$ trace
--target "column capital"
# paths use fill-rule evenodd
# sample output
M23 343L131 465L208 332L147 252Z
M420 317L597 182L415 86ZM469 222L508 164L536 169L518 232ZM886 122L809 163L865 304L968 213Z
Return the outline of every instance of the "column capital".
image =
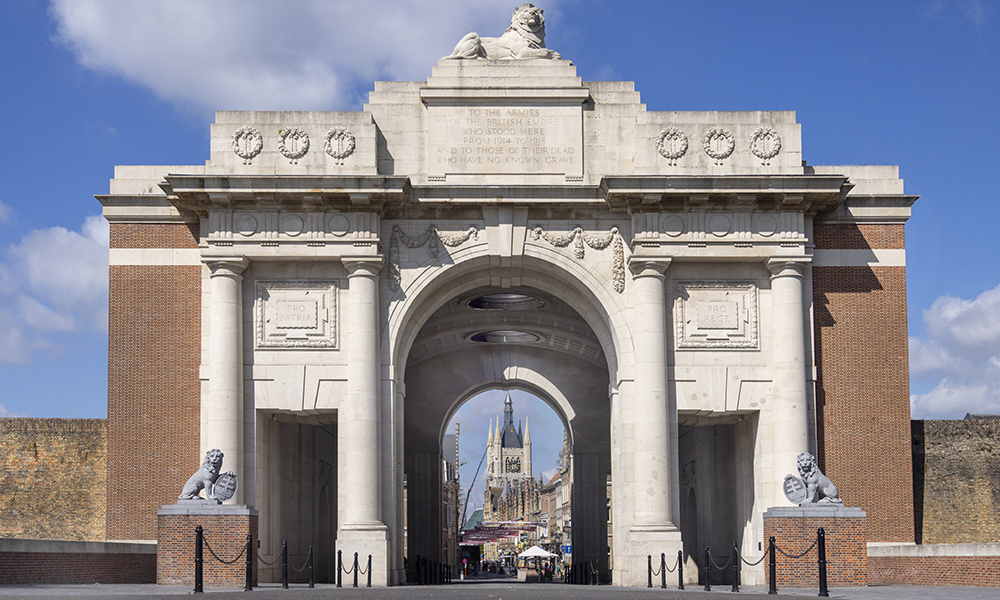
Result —
M765 263L767 269L770 271L772 279L779 277L792 277L801 278L807 265L812 261L811 257L805 256L788 256L784 257L779 256L768 258Z
M370 256L356 256L344 257L341 259L343 264L348 271L350 278L359 276L377 278L384 264L383 256L377 255Z
M633 275L633 278L646 277L655 277L661 279L664 277L665 272L671 263L672 259L671 257L640 255L633 254L629 259L628 266Z
M240 276L249 264L250 261L245 257L239 256L203 256L201 260L205 264L210 268L212 277L219 276Z

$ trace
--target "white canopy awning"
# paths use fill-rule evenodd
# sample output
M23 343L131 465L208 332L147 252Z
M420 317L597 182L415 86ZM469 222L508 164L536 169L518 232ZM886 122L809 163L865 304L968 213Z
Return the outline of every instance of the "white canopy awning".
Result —
M532 546L532 547L518 555L521 558L531 558L538 557L545 558L556 557L557 555L549 552L543 549L538 546Z

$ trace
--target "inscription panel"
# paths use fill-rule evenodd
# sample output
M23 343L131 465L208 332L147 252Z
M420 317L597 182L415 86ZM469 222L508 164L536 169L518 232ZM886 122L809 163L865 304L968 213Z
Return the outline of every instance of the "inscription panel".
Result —
M677 330L677 347L695 349L755 349L759 348L757 299L757 287L755 282L748 281L702 282L676 281L675 318Z
M583 176L582 137L582 109L578 106L500 106L479 105L475 106L428 106L427 166L430 177L454 174L563 174L569 176Z
M335 281L258 281L256 285L255 312L256 348L338 348L337 323L337 286Z

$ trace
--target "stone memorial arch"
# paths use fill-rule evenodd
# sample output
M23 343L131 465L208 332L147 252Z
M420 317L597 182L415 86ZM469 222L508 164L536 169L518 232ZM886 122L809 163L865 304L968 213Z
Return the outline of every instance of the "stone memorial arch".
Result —
M575 463L574 543L578 558L593 558L607 569L606 522L613 522L614 584L646 585L646 555L673 554L692 543L727 548L735 541L749 557L763 546L763 511L787 503L780 488L800 452L815 452L847 501L868 511L870 541L913 541L912 519L906 524L909 475L895 468L909 457L903 230L914 197L905 195L895 167L807 167L802 155L800 126L791 112L649 112L629 82L582 82L571 61L555 58L441 60L425 82L377 82L362 111L335 112L218 112L211 130L211 155L205 165L117 167L109 195L99 196L111 225L111 312L108 442L108 539L151 539L158 506L170 502L207 448L220 448L241 483L233 503L257 510L262 549L288 539L294 561L312 544L322 573L332 573L335 550L372 554L375 584L404 583L403 478L407 477L410 555L440 556L441 435L450 415L470 396L489 387L525 389L548 401L570 431ZM892 341L893 352L870 353L859 331ZM612 480L611 514L603 500L607 474ZM745 573L745 582L761 581L760 569ZM878 432L853 424L879 422Z

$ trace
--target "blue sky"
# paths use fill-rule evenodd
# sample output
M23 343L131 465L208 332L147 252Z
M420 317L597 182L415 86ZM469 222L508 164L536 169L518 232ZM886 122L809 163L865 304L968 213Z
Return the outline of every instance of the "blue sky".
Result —
M499 36L517 0L392 0L366 3L318 0L260 1L6 0L0 4L0 104L4 117L0 157L0 400L4 413L40 417L102 417L106 415L107 333L107 229L93 194L106 193L115 164L200 164L209 157L209 127L215 109L359 109L375 80L421 80L467 31ZM994 237L1000 226L995 177L1000 156L1000 3L983 0L912 0L904 2L638 2L537 0L547 15L547 45L574 62L584 80L633 80L649 110L795 110L803 132L803 157L811 164L898 164L908 193L921 195L907 229L912 408L915 418L961 418L968 411L1000 413L1000 289Z

